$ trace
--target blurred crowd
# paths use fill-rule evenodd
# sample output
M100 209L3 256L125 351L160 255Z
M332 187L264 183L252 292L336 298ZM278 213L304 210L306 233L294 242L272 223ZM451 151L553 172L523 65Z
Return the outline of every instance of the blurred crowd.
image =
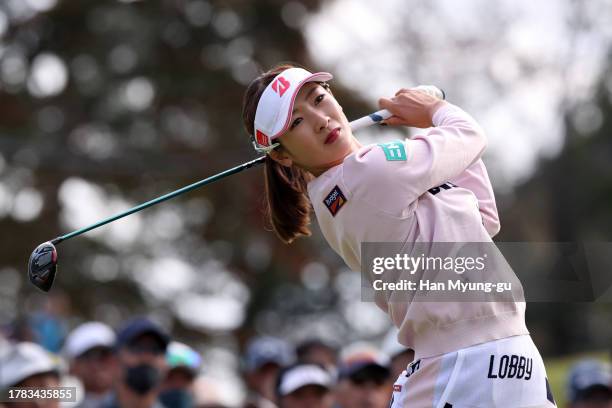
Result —
M76 387L76 402L69 403L54 401L0 403L0 407L26 407L141 408L218 408L229 407L222 391L205 373L202 355L189 345L176 341L157 323L145 317L138 317L125 322L116 330L101 322L85 322L70 331L55 354L42 344L29 341L15 341L0 335L0 387L5 401L9 387L36 387L47 388L63 386ZM252 338L243 349L241 374L247 394L240 407L251 408L388 408L396 378L411 364L418 364L412 351L401 346L395 341L394 333L390 333L379 347L366 343L356 343L340 348L319 339L311 339L294 345L280 338L265 336ZM612 408L612 377L609 365L595 360L583 360L570 370L567 381L568 408Z

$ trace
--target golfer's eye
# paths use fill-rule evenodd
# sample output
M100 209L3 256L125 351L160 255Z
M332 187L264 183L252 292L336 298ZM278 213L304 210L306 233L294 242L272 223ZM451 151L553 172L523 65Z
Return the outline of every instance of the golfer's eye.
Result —
M325 96L325 94L321 94L317 96L315 100L315 105L319 104L324 98Z
M301 123L302 119L303 118L296 118L292 123L290 128L292 129L294 128Z

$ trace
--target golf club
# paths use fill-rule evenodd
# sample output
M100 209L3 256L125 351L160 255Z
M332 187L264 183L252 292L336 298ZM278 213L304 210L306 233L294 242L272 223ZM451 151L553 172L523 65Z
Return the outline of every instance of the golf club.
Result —
M170 199L244 170L256 166L265 162L266 156L262 156L255 159L194 183L141 204L116 215L109 217L91 225L52 239L37 246L30 256L28 267L28 276L32 284L44 292L48 292L52 287L57 271L58 254L55 246L62 242L97 228L114 221ZM353 131L378 123L390 117L391 113L387 110L381 110L351 122L350 126ZM444 92L434 86L428 85L423 85L416 88L440 99L445 99Z

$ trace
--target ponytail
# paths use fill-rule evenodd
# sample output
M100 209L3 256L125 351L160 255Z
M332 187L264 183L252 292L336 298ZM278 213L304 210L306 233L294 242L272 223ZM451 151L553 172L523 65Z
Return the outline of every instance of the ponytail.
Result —
M301 236L311 236L309 227L312 208L310 201L307 195L307 183L314 178L310 173L295 166L287 167L282 165L267 157L265 164L266 217L278 237L285 243L290 243ZM278 74L287 69L295 67L295 65L285 64L276 67L262 74L251 82L244 95L242 114L245 129L252 138L257 105L264 90Z
M295 166L287 167L280 164L268 157L265 164L266 215L276 234L283 242L290 243L301 236L310 236L311 232L309 227L312 208L307 193L307 184L313 177L310 173Z

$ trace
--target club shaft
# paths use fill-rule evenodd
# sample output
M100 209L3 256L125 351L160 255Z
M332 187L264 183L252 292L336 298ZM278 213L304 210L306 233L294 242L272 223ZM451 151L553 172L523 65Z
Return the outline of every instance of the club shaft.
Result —
M168 200L185 193L214 182L230 175L232 175L265 162L266 155L242 164L217 174L156 198L129 209L124 212L118 214L102 220L94 224L58 237L50 241L52 244L56 245L63 241L82 234L147 208ZM352 131L356 130L379 123L383 120L389 118L392 114L387 110L383 109L353 121L349 124ZM444 99L444 92L435 87L431 86L424 86L423 88L434 96Z
M91 225L64 235L56 238L51 241L54 245L84 233L142 210L173 198L177 196L214 182L228 176L235 174L251 167L257 166L265 161L265 156L263 156L227 170L184 187L131 208L121 213L105 219Z

